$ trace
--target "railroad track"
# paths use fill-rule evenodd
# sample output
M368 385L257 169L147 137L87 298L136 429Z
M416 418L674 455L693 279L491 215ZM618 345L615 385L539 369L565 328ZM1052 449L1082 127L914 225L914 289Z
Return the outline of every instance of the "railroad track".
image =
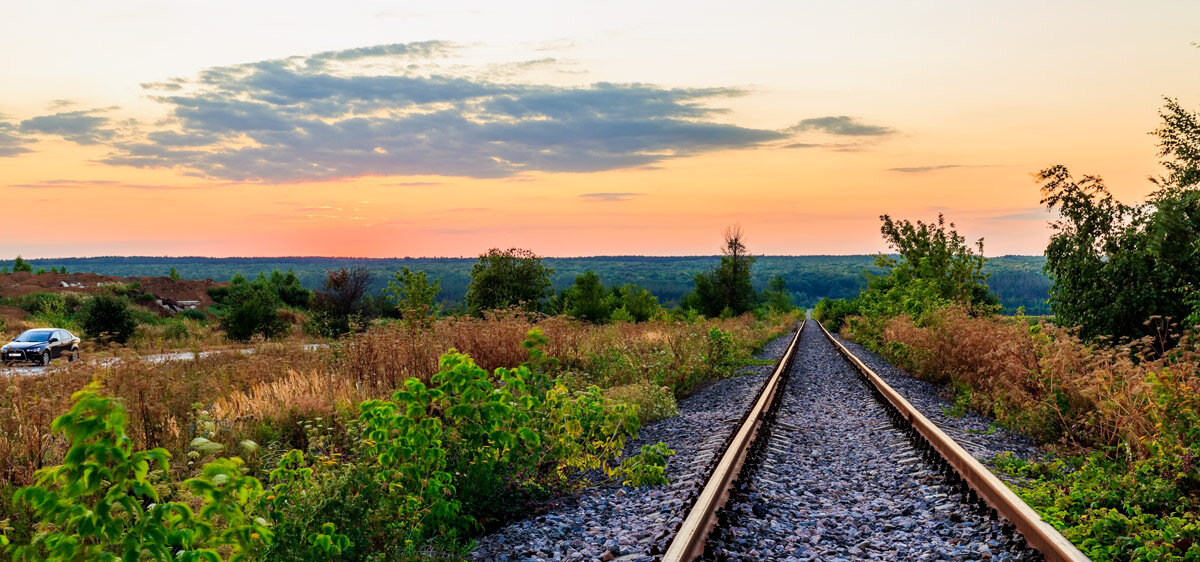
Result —
M931 558L1079 561L1088 559L949 436L927 419L815 321L804 323L731 439L719 462L662 555L669 562L703 559L912 559Z

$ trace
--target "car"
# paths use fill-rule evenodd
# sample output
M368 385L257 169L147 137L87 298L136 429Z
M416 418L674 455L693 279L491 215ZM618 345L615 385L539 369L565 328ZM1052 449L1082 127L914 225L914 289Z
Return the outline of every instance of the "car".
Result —
M54 358L66 356L69 362L79 358L79 338L67 330L56 328L41 328L27 330L0 348L0 360L6 365L21 362L30 362L46 366Z

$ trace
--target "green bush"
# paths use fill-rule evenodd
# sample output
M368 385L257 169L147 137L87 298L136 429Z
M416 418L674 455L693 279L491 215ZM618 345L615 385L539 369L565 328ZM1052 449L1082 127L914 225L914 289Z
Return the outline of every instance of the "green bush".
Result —
M1026 461L1005 453L996 458L995 463L999 471L1020 478L1015 491L1049 523L1093 560L1200 560L1200 521L1196 520L1197 502L1197 473L1191 453L1177 454L1163 451L1152 458L1135 462L1107 459L1099 452L1086 457L1074 457L1036 462Z
M185 309L178 314L182 318L203 322L207 320L207 316L201 311L197 309Z
M66 300L64 296L59 294L46 292L35 292L17 297L17 303L20 308L31 314L63 314L66 310Z
M126 416L124 407L115 399L98 396L95 383L74 395L72 409L52 422L52 431L63 435L70 444L62 464L38 470L35 484L16 491L14 500L32 507L41 525L27 543L9 544L9 537L0 537L14 560L202 560L213 561L246 559L273 537L267 521L253 513L263 489L257 479L241 474L239 458L218 459L204 466L200 475L183 484L197 499L201 509L197 513L185 502L162 502L154 481L169 473L168 452L160 448L135 452L125 432Z
M135 317L127 300L121 297L111 294L99 294L85 301L81 314L82 320L81 324L86 334L95 338L106 337L118 343L125 343L133 333L136 327Z
M612 401L634 405L637 409L639 420L644 423L677 416L679 412L676 400L673 391L665 386L652 384L649 380L637 383L609 388L605 393L605 398Z
M184 322L176 320L169 322L164 332L164 338L171 340L182 340L187 339L190 335L188 327Z
M253 283L244 282L230 287L230 292L222 304L223 311L220 317L221 325L230 339L246 341L256 334L271 338L283 333L287 327L278 311L280 303L276 295L266 284L257 281Z
M832 331L836 331L840 330L846 317L859 314L858 304L856 299L833 299L825 297L821 299L815 306L813 312L813 318L820 322L828 329Z

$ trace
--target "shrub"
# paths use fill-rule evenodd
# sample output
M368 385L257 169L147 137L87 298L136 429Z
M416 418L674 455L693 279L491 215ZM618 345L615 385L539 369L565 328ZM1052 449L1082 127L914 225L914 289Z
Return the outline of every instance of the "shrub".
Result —
M205 466L199 476L184 483L199 500L201 508L197 514L184 502L161 502L152 477L169 471L168 452L160 448L136 452L124 432L126 419L123 405L112 399L99 396L94 385L73 395L74 406L51 425L54 432L63 434L71 446L62 464L39 470L36 484L17 491L13 498L32 507L43 527L27 544L9 545L9 552L18 560L158 559L222 560L228 554L231 560L242 559L272 538L266 520L254 517L252 509L263 489L256 479L241 474L239 459L220 459Z
M31 314L63 314L66 310L66 300L64 296L59 294L46 292L35 292L17 297L17 303L20 308Z
M207 320L207 316L201 311L197 309L186 309L180 312L179 316L183 318L203 322Z
M657 298L650 291L635 284L626 284L620 288L620 305L617 310L624 308L635 322L646 322L662 311Z
M181 321L171 321L167 326L163 334L166 339L173 340L178 340L187 339L190 335L187 325Z
M286 326L279 314L279 303L275 294L262 284L256 283L252 284L246 283L230 293L223 306L224 310L221 316L221 325L230 339L247 341L257 333L270 339L286 331Z
M821 299L815 306L813 312L813 318L821 322L828 329L832 331L836 331L840 330L847 316L855 315L859 313L858 302L854 299L832 299L827 297Z
M608 400L634 405L639 419L643 424L658 420L677 416L679 412L676 400L673 391L668 387L654 384L648 381L643 381L627 385L614 387L607 389L604 396Z
M411 329L428 329L441 313L441 305L435 301L440 288L440 280L429 282L424 272L412 272L405 265L400 271L394 273L394 281L388 282L386 299L397 309L405 325Z
M82 311L82 326L85 332L92 337L100 338L105 337L119 343L125 343L133 333L136 327L136 322L127 300L121 297L111 294L99 294L85 301Z

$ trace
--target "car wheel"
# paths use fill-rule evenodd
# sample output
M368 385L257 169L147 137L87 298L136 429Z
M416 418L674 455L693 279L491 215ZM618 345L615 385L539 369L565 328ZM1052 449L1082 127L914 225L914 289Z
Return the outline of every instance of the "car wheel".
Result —
M79 348L73 348L67 356L68 362L73 362L79 359Z
M50 352L47 350L42 353L41 358L41 365L45 366L49 364L51 359Z

